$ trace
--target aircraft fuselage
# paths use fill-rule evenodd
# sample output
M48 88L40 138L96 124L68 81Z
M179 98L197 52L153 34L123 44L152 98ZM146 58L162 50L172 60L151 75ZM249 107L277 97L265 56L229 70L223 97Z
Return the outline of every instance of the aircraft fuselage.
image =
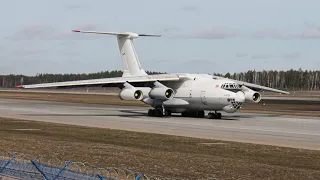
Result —
M213 79L211 75L195 75L189 74L187 79L180 83L172 83L174 84L167 83L166 86L171 88L175 91L174 98L167 100L153 100L149 98L145 98L143 101L147 104L149 104L156 108L162 106L167 110L174 112L180 113L186 111L201 111L205 110L212 111L224 111L229 113L233 113L237 111L245 101L245 95L241 88L232 81L226 80ZM227 84L231 86L227 88L222 87Z

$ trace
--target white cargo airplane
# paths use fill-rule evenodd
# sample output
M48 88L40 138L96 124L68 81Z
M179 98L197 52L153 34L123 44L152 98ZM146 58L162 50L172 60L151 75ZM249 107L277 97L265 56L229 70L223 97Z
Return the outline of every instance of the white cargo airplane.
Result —
M288 92L283 91L250 83L229 79L222 77L205 74L188 74L190 73L148 75L142 68L134 47L133 39L144 36L149 36L158 37L161 35L139 34L128 32L123 33L119 32L107 32L87 31L73 30L73 32L113 35L117 37L121 57L123 64L123 73L122 77L85 80L50 83L17 86L17 88L52 88L50 87L62 88L92 86L100 86L105 87L116 86L122 88L119 95L122 100L131 100L142 101L146 104L150 105L154 108L149 110L147 115L159 117L164 116L169 116L173 113L181 113L182 116L201 117L205 117L205 110L211 112L207 114L210 119L221 119L221 111L229 113L234 113L242 106L244 102L257 103L261 100L261 94L257 91L268 91L289 94Z

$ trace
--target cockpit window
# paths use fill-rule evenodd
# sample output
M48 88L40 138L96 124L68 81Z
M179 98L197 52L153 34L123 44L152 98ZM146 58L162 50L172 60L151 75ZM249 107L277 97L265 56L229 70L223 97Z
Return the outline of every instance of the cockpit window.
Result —
M223 89L241 89L241 88L238 84L234 83L224 83L226 84L222 84L221 87Z

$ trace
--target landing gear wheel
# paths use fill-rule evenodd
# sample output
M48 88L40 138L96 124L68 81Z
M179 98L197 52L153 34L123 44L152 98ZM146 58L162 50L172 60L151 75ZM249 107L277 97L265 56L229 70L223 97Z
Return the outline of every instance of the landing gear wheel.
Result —
M161 109L149 109L148 112L148 116L155 117L172 116L171 115L171 111L169 111Z
M213 113L208 113L208 118L211 119L215 119L214 116L215 118L215 114Z
M201 118L205 117L205 113L204 110L199 110L194 111L186 111L181 113L181 116L184 117L188 117Z
M148 116L153 116L151 117L155 116L155 109L149 109L148 112Z
M163 111L160 109L156 109L155 112L155 116L158 117L162 117L163 115Z
M209 119L221 119L222 116L221 113L209 113L208 116Z
M217 119L221 119L222 117L221 113L217 113Z
M199 110L201 111L197 111L197 116L198 118L202 118L206 115L205 114L204 110Z
M165 111L165 116L171 116L171 112L166 110Z

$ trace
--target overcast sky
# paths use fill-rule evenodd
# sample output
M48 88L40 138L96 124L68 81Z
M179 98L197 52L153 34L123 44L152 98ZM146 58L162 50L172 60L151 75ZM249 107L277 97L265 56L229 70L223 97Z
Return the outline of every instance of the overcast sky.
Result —
M19 74L34 75L38 73L84 73L118 69L122 69L116 38L112 36L72 33L72 29L111 31L128 31L140 33L153 33L162 34L161 38L140 38L135 40L136 49L142 64L145 70L172 72L213 73L239 72L254 69L259 70L268 69L282 70L303 68L304 69L320 69L320 0L243 0L239 1L231 0L168 0L157 1L147 0L96 0L92 1L84 0L2 0L0 8L0 74Z

